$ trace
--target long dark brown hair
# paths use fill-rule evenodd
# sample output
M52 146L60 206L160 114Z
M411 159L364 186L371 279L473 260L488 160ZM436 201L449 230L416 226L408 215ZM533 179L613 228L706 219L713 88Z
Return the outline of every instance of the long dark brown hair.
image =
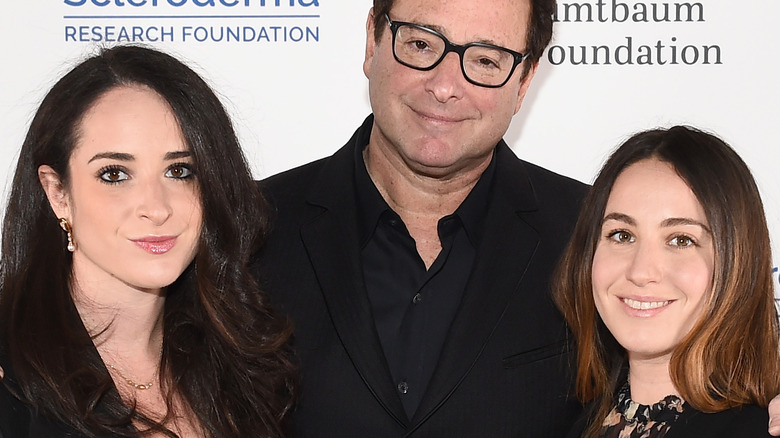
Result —
M622 171L632 164L645 159L656 159L669 164L689 186L704 209L712 233L715 257L712 287L705 311L687 335L673 351L670 364L670 373L674 386L691 406L703 412L716 412L744 404L767 406L770 399L780 391L780 363L778 321L774 305L770 239L759 191L747 166L731 147L715 136L689 127L676 126L671 128L646 131L633 136L615 151L603 167L583 205L573 236L555 276L554 296L576 338L578 349L577 395L582 402L594 401L592 421L584 436L597 436L605 417L612 406L622 370L627 366L626 352L609 332L596 311L592 289L592 264L601 229L605 209L612 187Z
M195 259L175 283L166 288L161 372L170 417L176 402L183 402L196 418L200 427L210 437L282 437L282 421L292 402L296 377L288 342L292 330L289 322L273 313L266 298L247 269L248 256L260 246L267 226L268 209L252 178L227 113L213 91L194 71L166 53L138 46L121 46L106 49L76 66L53 86L37 110L21 149L3 225L0 270L0 343L18 396L32 408L89 436L139 436L135 426L176 436L162 425L122 402L76 310L70 291L72 259L61 231L38 179L37 168L43 164L53 167L67 188L69 157L79 141L81 118L103 94L117 87L142 85L156 92L171 106L192 156L203 210L203 224Z

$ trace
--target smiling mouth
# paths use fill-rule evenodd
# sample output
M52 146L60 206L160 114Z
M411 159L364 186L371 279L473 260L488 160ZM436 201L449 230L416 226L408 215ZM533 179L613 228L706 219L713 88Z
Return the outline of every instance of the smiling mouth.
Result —
M415 110L416 113L422 118L430 122L444 124L456 123L461 122L464 118L433 114Z
M641 301L625 298L620 299L629 307L636 310L644 310L655 309L663 307L673 302L669 300L665 301Z
M177 241L176 237L162 237L158 238L149 238L137 240L132 240L136 245L142 249L152 254L162 254L166 253L172 249Z

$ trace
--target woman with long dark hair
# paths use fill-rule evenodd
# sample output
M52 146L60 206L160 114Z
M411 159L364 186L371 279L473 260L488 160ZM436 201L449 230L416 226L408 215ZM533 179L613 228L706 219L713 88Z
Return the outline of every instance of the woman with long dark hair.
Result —
M144 47L124 46L106 49L76 66L53 86L36 112L21 150L3 225L0 276L0 364L4 375L0 389L0 433L6 437L107 436L282 437L282 421L292 402L296 372L287 343L292 331L287 319L276 317L246 266L250 255L262 243L268 212L248 169L228 115L208 85L188 67L169 55Z
M557 274L554 295L578 342L577 396L590 408L570 436L638 438L709 437L767 437L767 404L780 390L780 359L778 324L771 281L771 250L768 231L759 192L750 171L733 149L715 136L688 127L679 126L638 133L619 147L606 162L589 193Z

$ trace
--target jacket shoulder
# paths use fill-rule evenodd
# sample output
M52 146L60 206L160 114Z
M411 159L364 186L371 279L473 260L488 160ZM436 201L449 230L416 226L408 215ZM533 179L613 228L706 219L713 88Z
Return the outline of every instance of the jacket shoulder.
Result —
M303 192L309 185L313 179L317 176L329 157L326 157L279 173L258 181L259 186L264 193L272 198L282 198L297 192Z
M588 191L589 185L569 177L562 175L540 166L523 160L519 160L529 177L538 196L542 196L550 194L554 195L553 199L558 203L568 200L573 201L578 206L584 198Z
M526 219L533 222L535 226L545 228L553 225L563 227L567 237L577 219L582 203L588 192L589 186L572 178L564 176L550 170L512 156L505 159L501 169L504 176L500 179L505 186L496 188L503 192L503 196L521 200L517 203L527 212Z
M685 414L678 420L679 424L672 427L667 438L677 438L700 437L705 436L711 438L746 438L769 437L768 429L769 415L767 409L756 405L745 405L714 413L705 413L693 410L689 413Z

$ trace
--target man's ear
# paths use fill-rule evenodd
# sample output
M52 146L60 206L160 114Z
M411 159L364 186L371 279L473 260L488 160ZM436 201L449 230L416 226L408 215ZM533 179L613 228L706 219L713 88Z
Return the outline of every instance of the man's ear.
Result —
M67 190L56 171L48 165L41 165L38 169L38 179L48 199L50 205L54 213L57 218L65 218L71 220L70 198Z
M529 86L533 78L538 67L538 62L532 65L529 69L525 76L522 80L520 88L518 93L516 107L514 113L517 114L522 104L524 98L527 92Z
M375 31L374 18L374 10L372 7L369 11L366 24L366 39L365 56L363 66L364 74L369 78L372 63L376 48L376 40L374 35Z

